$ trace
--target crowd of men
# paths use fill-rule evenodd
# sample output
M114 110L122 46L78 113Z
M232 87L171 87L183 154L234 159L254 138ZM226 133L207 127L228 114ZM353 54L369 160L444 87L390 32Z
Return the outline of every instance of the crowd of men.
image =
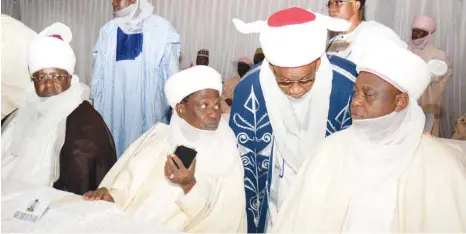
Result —
M233 25L242 34L259 33L260 45L252 61L245 56L237 60L238 75L226 80L209 65L209 50L199 50L196 64L179 71L181 39L169 22L153 13L153 6L146 0L113 1L114 19L102 27L94 52L95 60L91 88L81 82L75 73L76 57L70 45L73 33L65 24L55 23L28 39L24 57L29 75L24 99L16 110L10 107L2 121L2 179L53 188L81 195L86 200L112 202L138 219L183 232L274 233L353 232L357 233L466 232L466 156L464 151L433 136L439 133L438 118L442 94L452 73L444 52L432 45L431 38L436 29L435 19L427 16L416 17L413 24L412 40L406 44L390 29L380 23L362 21L365 0L328 2L329 17L297 6L274 12L267 20L248 23L233 18ZM180 145L196 153L190 162L186 162L186 154L181 155ZM335 33L329 40L328 31Z

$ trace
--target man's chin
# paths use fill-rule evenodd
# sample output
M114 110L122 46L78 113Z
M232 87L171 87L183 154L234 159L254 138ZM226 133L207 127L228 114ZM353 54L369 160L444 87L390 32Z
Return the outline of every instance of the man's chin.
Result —
M351 116L352 119L357 120L361 120L366 119L364 117L358 114L353 113Z

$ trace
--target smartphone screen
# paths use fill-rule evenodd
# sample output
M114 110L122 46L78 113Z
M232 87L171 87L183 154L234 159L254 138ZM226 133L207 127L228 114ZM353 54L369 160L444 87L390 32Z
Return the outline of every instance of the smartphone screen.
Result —
M174 154L182 161L183 165L185 168L189 168L189 167L196 156L197 155L197 151L191 148L184 146L178 146L175 150ZM178 166L175 161L175 165L179 168L179 166Z

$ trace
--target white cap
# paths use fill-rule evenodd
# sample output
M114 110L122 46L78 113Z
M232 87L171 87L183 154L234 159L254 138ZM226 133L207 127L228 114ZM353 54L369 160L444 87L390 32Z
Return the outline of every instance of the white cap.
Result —
M199 65L184 70L177 73L170 77L167 82L165 86L165 92L169 105L173 108L185 98L191 94L201 90L208 89L213 89L218 91L220 96L222 92L222 80L221 76L217 71L210 67L201 65Z
M72 36L71 30L65 25L61 23L55 23L42 31L29 45L28 58L28 66L30 75L44 68L59 68L65 70L70 74L74 74L76 59L75 55L69 43L71 42Z
M365 71L376 75L393 85L401 91L409 94L411 98L418 100L422 95L430 82L430 71L428 65L422 58L408 50L400 47L390 41L380 40L375 43L370 45L361 59L357 67L358 72Z

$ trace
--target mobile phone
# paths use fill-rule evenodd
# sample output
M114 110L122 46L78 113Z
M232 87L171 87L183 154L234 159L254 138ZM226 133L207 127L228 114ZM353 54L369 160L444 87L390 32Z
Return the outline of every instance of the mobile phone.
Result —
M189 167L196 156L197 155L197 151L191 148L181 145L176 148L174 153L182 162L185 168L189 168ZM180 167L174 162L178 169Z

